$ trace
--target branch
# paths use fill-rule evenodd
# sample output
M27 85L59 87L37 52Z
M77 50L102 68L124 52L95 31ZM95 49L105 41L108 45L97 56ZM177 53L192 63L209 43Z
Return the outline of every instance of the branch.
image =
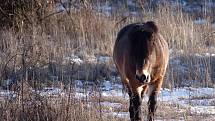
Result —
M8 14L0 7L0 11L5 17L9 18Z
M129 16L126 16L124 17L115 23L114 28L119 24L122 22L125 22L126 20Z
M56 14L58 14L64 11L65 10L60 10L62 11L54 12L40 19L40 21L42 21Z
M8 64L12 59L18 55L22 55L20 54L16 54L12 56L6 63L1 73L1 76L0 77L2 78L4 72Z

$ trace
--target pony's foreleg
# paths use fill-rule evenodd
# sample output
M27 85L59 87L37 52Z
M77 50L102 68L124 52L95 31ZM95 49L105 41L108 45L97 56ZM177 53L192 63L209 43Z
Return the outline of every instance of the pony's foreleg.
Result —
M143 89L142 87L143 86L133 85L132 84L131 89L129 92L130 104L129 108L130 116L131 121L142 121L141 110L142 99L141 95L142 97L141 93Z
M161 87L162 83L162 81L156 81L155 83L149 86L149 93L148 108L148 121L154 121L154 115L156 111L157 107L157 97Z
M153 121L154 120L154 116L157 106L156 107L157 101L157 95L154 91L149 97L148 106L148 112L149 110L148 115L148 121Z
M139 95L131 94L130 99L130 104L129 108L130 116L131 121L141 121L141 104L142 100L140 96Z

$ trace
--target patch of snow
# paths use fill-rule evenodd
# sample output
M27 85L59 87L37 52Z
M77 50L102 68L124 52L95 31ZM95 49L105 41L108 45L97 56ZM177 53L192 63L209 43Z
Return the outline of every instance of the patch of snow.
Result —
M177 58L173 59L170 63L170 64L175 65L178 67L174 69L177 71L178 72L183 72L183 73L188 71L188 69L187 65L182 62L180 58Z
M102 5L97 7L98 10L101 10L105 12L109 12L113 9L112 8L110 5L106 4Z
M87 61L90 62L95 63L97 59L96 58L95 56L90 56L86 57Z
M105 114L113 116L115 116L119 118L124 118L128 119L129 117L129 112L110 112Z
M112 87L113 85L113 89L114 89L117 90L115 89L122 90L123 88L124 87L120 84L113 84Z
M111 90L109 91L104 91L102 92L102 96L107 97L126 97L127 95L128 94L124 94L123 95L122 90ZM128 97L127 96L127 98L128 98Z
M210 0L206 2L205 3L207 7L213 7L211 8L215 7L215 2L212 0L213 1Z
M122 84L119 84L115 83L115 84L110 81L103 81L102 84L102 90L104 91L117 90L122 90L123 88Z
M110 81L104 81L102 84L102 90L105 91L109 91L113 89L112 85Z
M111 57L107 56L100 56L98 57L97 58L98 63L99 62L106 63L110 61L111 59Z
M129 6L136 6L135 2L131 0L128 0L127 3Z
M192 107L192 110L200 108L199 106L207 107L213 105L215 98L214 100L215 94L215 89L213 88L199 88L185 87L183 88L175 88L171 90L166 88L162 89L158 98L159 101L166 102L172 104L178 104L185 107ZM129 97L126 92L124 94L122 90L123 86L119 84L115 84L110 81L104 80L103 80L100 87L101 89L101 96L104 97L110 97L112 98L117 97L121 97L127 100L129 99ZM75 96L77 98L90 98L94 93L91 91L90 90L84 91L79 90L79 91L80 92L76 91ZM108 102L102 102L102 105L107 106L109 106L111 111L115 106L116 108L118 104L119 108L121 105L116 103ZM76 85L83 85L83 81L79 81L76 81ZM143 100L144 101L148 101L148 96L145 96ZM112 115L115 115L116 112L113 112ZM212 111L214 110L210 109L208 110ZM207 109L206 107L205 111ZM206 113L208 112L207 110Z
M184 87L186 88L182 88L170 90L164 90L164 88L161 92L160 97L159 95L159 100L164 101L178 101L180 104L180 100L185 99L191 99L196 97L207 96L211 96L215 95L215 89L213 88L192 88Z
M189 103L192 104L194 106L209 106L213 105L213 101L215 101L215 99L195 99L189 100L189 98L186 102L188 105Z
M75 87L83 87L84 86L83 81L84 80L75 80L74 83L75 83Z
M214 105L215 99L215 88L202 88L182 87L184 88L165 89L167 88L162 89L159 96L158 95L158 100L162 102L166 102L170 104L175 104L188 108L194 114L215 114L215 109ZM110 97L112 98L117 97L121 97L127 100L129 99L128 95L127 93L123 93L122 88L124 87L120 84L111 82L112 81L103 80L98 87L101 92L100 92L102 97ZM76 80L74 81L75 87L75 91L73 91L72 95L77 99L83 99L88 98L90 99L91 97L98 96L99 92L96 92L92 91L94 86L93 82L90 82L82 80ZM110 107L108 110L107 114L109 115L110 114L119 117L125 117L129 116L129 112L113 112L114 107L115 108L119 108L123 106L121 103L110 102L104 101L106 102L101 102L102 105ZM42 96L60 96L58 95L68 96L68 93L65 93L65 91L59 88L51 87L47 87L42 90L38 91L38 93ZM5 97L10 96L14 94L12 91L8 91L0 90L0 97ZM143 100L144 101L148 101L148 96L145 96ZM87 88L83 87L87 86Z
M88 95L85 93L76 92L74 97L77 99L82 99L87 97Z
M74 62L74 63L79 65L85 62L96 63L97 62L102 63L106 63L110 62L111 58L112 57L106 56L97 56L99 57L91 56L87 56L84 60L79 57L75 55L71 55L70 57L66 57L63 59L68 60Z
M111 14L111 10L112 12L113 8L110 4L109 6L109 3L105 3L107 4L99 5L94 7L96 10L101 12L108 16L112 15Z
M191 114L207 114L214 115L215 113L215 106L196 106L194 107L190 107Z
M212 26L215 30L215 23L212 23Z
M139 14L139 13L135 11L133 11L129 13L131 14L129 15L136 16Z
M0 97L12 97L10 98L16 97L16 96L15 92L7 90L0 90Z
M71 55L70 57L66 57L63 59L68 60L69 60L73 62L74 62L74 63L79 65L83 63L83 60L77 56L75 55Z
M106 102L101 102L101 105L113 108L118 108L122 107L122 104L120 103L116 103L105 101Z
M199 25L207 23L207 20L203 19L198 19L194 21L194 23Z
M187 2L185 1L181 1L182 3L181 4L182 6L186 6L187 4Z
M53 96L60 95L64 95L63 90L59 88L51 87L45 87L43 90L39 91L39 94L42 96Z
M200 57L211 57L215 56L215 54L213 53L203 53L201 54L198 53L194 54L195 56Z

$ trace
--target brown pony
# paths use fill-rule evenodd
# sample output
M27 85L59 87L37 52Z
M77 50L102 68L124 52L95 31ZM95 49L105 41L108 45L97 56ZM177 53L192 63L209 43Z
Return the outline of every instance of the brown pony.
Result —
M114 48L113 54L113 58L121 77L121 79L125 87L127 87L130 100L130 104L129 108L130 116L131 121L138 121L142 120L141 117L141 104L143 96L147 92L149 96L148 105L148 121L154 120L154 114L156 109L157 95L161 88L166 70L169 58L168 45L167 43L160 34L157 26L151 21L149 21L145 23L137 23L128 25L121 29L117 37Z

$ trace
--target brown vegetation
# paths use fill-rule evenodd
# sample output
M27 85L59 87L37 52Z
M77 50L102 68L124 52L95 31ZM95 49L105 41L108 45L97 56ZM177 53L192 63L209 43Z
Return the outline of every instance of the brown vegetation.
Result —
M113 8L112 12L108 15L95 9L95 7L109 2L106 0L100 2L87 0L75 1L69 0L71 4L67 9L56 11L56 4L64 4L56 0L50 3L45 0L32 0L32 4L29 0L3 0L0 4L0 81L0 85L8 89L8 85L5 86L5 81L9 79L18 84L20 88L13 87L19 96L21 97L15 101L0 102L0 118L7 121L14 120L68 120L76 121L93 120L101 120L101 117L97 109L93 107L89 108L85 107L84 102L73 100L71 102L64 98L57 99L56 105L50 98L39 97L33 94L33 98L28 97L24 102L24 86L26 81L29 87L38 90L45 86L50 85L58 86L63 83L67 86L73 79L84 79L92 81L108 78L116 75L112 61L105 63L91 63L86 60L92 56L111 56L113 44L117 33L121 27L134 22L143 22L152 20L158 23L159 28L162 28L162 34L167 41L171 50L171 58L164 86L169 88L181 86L182 77L188 80L196 80L188 86L214 86L215 80L214 74L215 64L214 59L211 55L215 50L215 30L212 26L213 19L211 15L203 15L207 22L199 25L194 23L195 17L183 12L180 6L173 7L169 7L168 3L159 5L153 10L144 6L149 3L137 2L135 4L138 10L138 14L133 14L129 12L129 8L125 3L118 9ZM188 69L187 74L179 73L174 63L170 63L179 58L181 64L185 64ZM76 55L85 61L80 65L66 58ZM103 120L122 120L115 117L104 117ZM195 57L195 53L202 54L209 53L209 56ZM202 80L203 83L196 85L198 80ZM204 68L194 67L192 65L199 65ZM26 104L30 100L31 105Z

